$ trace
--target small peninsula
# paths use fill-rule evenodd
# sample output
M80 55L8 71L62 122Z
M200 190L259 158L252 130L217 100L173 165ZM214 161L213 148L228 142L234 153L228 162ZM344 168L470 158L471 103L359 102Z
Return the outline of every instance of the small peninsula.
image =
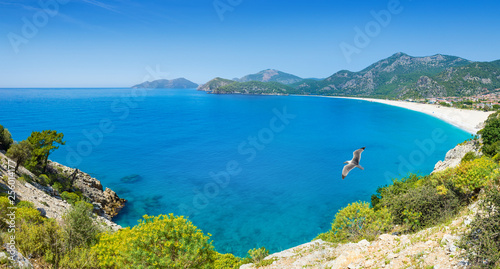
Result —
M132 88L148 88L152 89L159 88L170 89L168 88L175 89L192 89L198 87L198 84L195 83L184 78L178 78L170 80L166 79L161 79L152 81L148 81L132 86Z

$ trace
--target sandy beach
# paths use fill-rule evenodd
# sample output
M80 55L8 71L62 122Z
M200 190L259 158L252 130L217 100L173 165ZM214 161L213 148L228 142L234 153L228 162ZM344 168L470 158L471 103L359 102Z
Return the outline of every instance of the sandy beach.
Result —
M469 110L461 109L439 106L440 105L425 104L403 101L386 100L382 99L366 98L342 97L331 97L334 98L346 98L380 103L404 108L430 115L442 120L455 126L472 134L476 134L482 128L482 124L493 111L483 112L485 111Z

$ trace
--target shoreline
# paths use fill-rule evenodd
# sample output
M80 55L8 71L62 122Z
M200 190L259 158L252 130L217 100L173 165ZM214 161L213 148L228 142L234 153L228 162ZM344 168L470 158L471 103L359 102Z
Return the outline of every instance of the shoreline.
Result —
M483 124L490 114L494 113L496 111L490 111L486 112L482 111L461 109L449 107L445 107L437 105L416 103L412 102L381 99L370 98L350 97L329 96L311 95L299 95L302 96L313 96L331 98L338 98L358 100L370 102L375 102L387 105L399 107L429 115L446 122L467 132L475 135L479 130L483 128Z

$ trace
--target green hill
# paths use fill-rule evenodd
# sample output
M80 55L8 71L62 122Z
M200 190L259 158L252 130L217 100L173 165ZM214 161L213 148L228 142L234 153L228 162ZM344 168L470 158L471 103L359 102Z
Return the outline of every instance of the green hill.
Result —
M303 79L297 76L287 73L283 72L273 69L267 69L254 74L247 75L237 80L239 82L259 81L260 82L277 82L288 85L291 84L296 83L303 80Z

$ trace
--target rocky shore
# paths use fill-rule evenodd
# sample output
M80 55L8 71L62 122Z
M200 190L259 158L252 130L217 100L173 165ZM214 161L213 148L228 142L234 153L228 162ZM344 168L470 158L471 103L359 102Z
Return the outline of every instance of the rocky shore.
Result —
M98 180L85 173L78 170L67 167L55 162L49 162L47 169L52 173L60 174L73 180L73 185L79 189L85 197L89 199L94 207L94 211L97 215L96 220L113 230L117 230L123 228L111 220L125 204L126 200L118 197L115 192L108 188L103 191L103 186ZM51 218L60 219L71 206L71 205L62 199L57 191L49 186L44 186L36 182L24 182L19 180L19 175L15 175L15 189L16 197L20 200L32 202L42 215ZM0 152L0 178L8 175L7 158L4 153ZM36 179L36 176L23 167L19 167L18 174L24 174ZM3 189L8 189L8 186L2 181L0 185Z

